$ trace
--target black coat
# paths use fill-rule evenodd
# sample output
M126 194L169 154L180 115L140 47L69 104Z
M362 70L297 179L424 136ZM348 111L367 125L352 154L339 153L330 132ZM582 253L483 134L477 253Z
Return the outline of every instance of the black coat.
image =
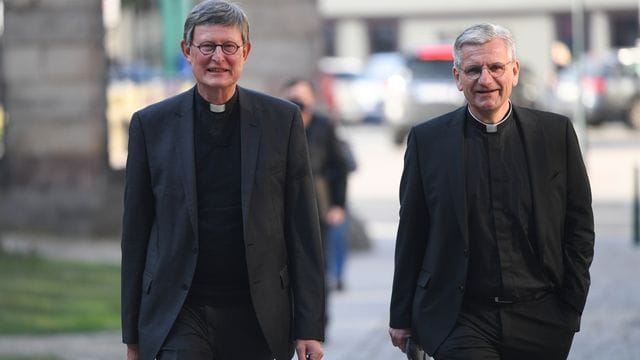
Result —
M334 206L345 207L348 171L349 171L344 148L345 144L337 137L335 128L327 117L317 114L313 114L311 121L306 131L311 163L312 172L316 182L321 181L326 182L326 188L321 190L316 188L318 192L324 191L324 194L318 193L318 196L323 196L327 198L323 199L318 199L320 203L324 202L325 207Z
M412 328L414 334L428 353L433 353L454 326L463 298L468 265L468 241L465 196L465 180L474 176L464 172L463 132L466 106L455 111L414 127L409 136L400 188L400 220L396 243L395 268L390 314L390 326L395 329ZM558 292L558 296L581 314L584 307L590 282L589 267L593 257L594 229L590 187L575 133L569 119L563 116L514 106L513 110L522 130L531 186L536 239L542 268ZM578 329L578 323L569 325Z
M241 128L241 197L244 240L251 295L260 326L275 357L279 360L289 360L293 354L294 339L324 339L324 269L318 219L304 130L300 114L294 105L272 97L238 87ZM127 163L122 242L122 317L123 339L125 343L138 343L142 360L153 360L182 307L193 277L198 254L198 222L193 133L194 89L146 108L134 114L130 126L129 151Z

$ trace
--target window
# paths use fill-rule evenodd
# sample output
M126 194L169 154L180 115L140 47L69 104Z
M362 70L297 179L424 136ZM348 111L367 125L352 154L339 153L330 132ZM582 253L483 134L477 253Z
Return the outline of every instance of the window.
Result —
M397 19L370 19L368 22L369 48L371 53L386 52L396 51L398 47L398 23Z
M638 38L638 17L636 9L630 9L627 11L620 11L610 12L609 16L611 28L611 47L615 48L636 46L636 42Z

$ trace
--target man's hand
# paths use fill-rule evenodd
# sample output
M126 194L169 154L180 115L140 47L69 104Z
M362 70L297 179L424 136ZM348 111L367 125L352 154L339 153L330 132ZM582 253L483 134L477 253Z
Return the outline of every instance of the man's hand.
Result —
M330 225L338 225L344 222L345 220L346 214L345 209L339 206L333 206L331 207L330 207L325 216L325 222Z
M411 329L398 329L390 328L389 333L391 337L392 344L400 349L403 353L406 352L406 345L407 339L411 334Z
M321 343L316 340L302 340L298 339L296 342L296 351L298 360L304 360L308 359L315 360L321 360L324 354ZM309 355L309 357L305 356Z
M139 351L138 344L127 344L127 360L138 360L139 358Z

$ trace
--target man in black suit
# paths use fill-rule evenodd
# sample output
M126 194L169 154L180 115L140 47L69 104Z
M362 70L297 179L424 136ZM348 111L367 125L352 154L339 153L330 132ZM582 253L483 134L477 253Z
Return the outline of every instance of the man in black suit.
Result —
M298 358L318 360L323 357L321 342L324 336L324 268L318 218L304 129L299 110L294 104L236 86L251 48L247 16L237 5L223 1L207 0L194 7L185 22L182 52L191 66L197 84L191 90L136 112L131 119L127 168L122 243L122 324L128 359L159 360L178 359L201 360L291 359L295 347Z
M394 277L390 311L390 333L393 344L404 351L409 335L436 359L563 359L567 357L585 303L590 282L589 269L593 256L594 237L590 187L576 136L569 119L559 115L518 107L510 102L509 97L518 80L519 66L511 33L503 27L490 24L477 24L463 31L455 41L453 77L469 103L457 110L414 127L409 135L400 190L400 222L397 236Z

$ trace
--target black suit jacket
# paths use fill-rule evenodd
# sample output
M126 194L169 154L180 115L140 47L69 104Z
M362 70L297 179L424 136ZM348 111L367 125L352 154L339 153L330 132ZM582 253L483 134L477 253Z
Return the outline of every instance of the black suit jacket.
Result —
M324 270L317 212L303 124L297 107L285 101L238 87L241 128L241 197L244 238L251 296L260 326L276 359L291 359L294 339L323 339L324 302ZM122 239L122 317L123 339L124 343L139 343L141 360L150 360L154 358L182 307L193 277L198 254L198 222L193 133L194 89L136 112L130 124Z
M413 328L414 335L429 354L434 352L455 324L463 298L468 265L468 242L465 179L474 175L465 173L464 161L463 134L466 106L414 127L409 136L400 188L400 219L396 245L395 270L391 303L390 326L394 328ZM580 315L584 307L590 282L589 268L593 255L594 237L590 187L575 132L568 118L559 115L514 106L513 110L522 130L532 192L536 239L542 267L563 301L569 303Z

